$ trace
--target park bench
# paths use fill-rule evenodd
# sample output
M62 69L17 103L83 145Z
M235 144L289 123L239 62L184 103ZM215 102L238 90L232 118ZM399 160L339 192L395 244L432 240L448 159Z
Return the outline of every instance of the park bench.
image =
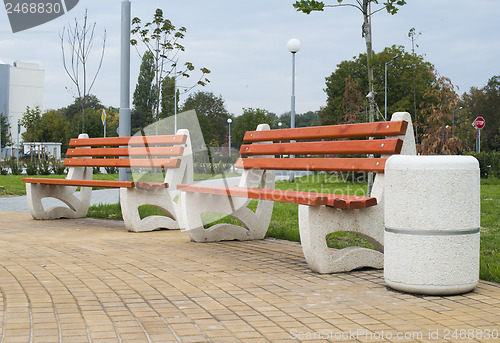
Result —
M239 159L235 166L244 170L238 187L217 187L192 184L180 184L176 187L181 191L181 227L186 229L193 241L204 242L227 240L240 240L263 239L270 223L274 201L299 204L299 227L302 247L307 262L312 270L321 273L343 272L363 267L383 268L384 211L383 206L384 172L385 162L390 154L415 154L416 150L410 114L401 112L393 114L392 121L289 129L270 130L267 124L258 125L257 131L247 131L243 139L247 143L241 146L240 153L249 157ZM376 172L371 196L357 196L311 192L276 190L275 186L275 170L283 170L323 172ZM361 235L374 245L377 250L360 247L350 247L333 251L327 247L326 235L338 231L350 231ZM204 212L216 212L234 217L241 225L221 223L206 229L201 218ZM255 212L247 207L252 198L259 201ZM297 158L278 158L284 155L295 155ZM359 157L341 157L341 155L363 155Z
M179 130L176 135L91 138L86 134L82 134L76 139L71 139L64 163L69 169L66 179L38 178L24 178L30 211L34 219L80 218L86 216L90 204L92 188L120 188L120 203L125 224L128 230L137 232L154 230L163 228L172 229L179 229L175 206L171 189L176 193L175 186L179 183L191 183L193 179L193 169L191 144L188 130ZM93 167L106 167L129 168L137 172L137 178L145 177L147 171L165 169L165 176L162 182L102 180L93 180ZM161 210L165 215L153 215L140 219L139 207L144 205L153 206ZM64 203L45 210L42 198L55 198Z

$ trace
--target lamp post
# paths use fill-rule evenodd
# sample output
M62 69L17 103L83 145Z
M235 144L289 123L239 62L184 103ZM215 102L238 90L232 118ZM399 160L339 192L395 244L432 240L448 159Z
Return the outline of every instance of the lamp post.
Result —
M19 119L18 121L17 139L17 150L16 154L17 160L17 165L19 168L19 163L20 145L20 138L21 124Z
M387 66L395 60L401 56L397 55L396 55L393 59L385 63L385 108L384 119L387 120Z
M0 114L0 162L2 159L2 124L3 114Z
M452 138L456 137L455 136L455 112L460 110L464 108L462 106L457 109L453 111L452 116Z
M299 40L294 38L295 39L290 39L287 43L287 48L292 54L292 85L291 106L291 128L295 128L295 54L301 49L301 44ZM290 182L294 182L294 172L290 170ZM292 154L289 158L295 158Z
M120 94L119 127L119 137L126 137L131 135L131 121L130 98L130 42L131 20L131 2L128 0L123 0L121 4L121 58L120 67L121 71L120 76ZM130 168L119 168L119 181L130 181L131 173Z
M278 125L278 126L280 130L282 126L282 122L279 122Z
M227 121L229 129L229 137L228 152L228 156L231 157L231 127L232 119L230 118L228 118Z

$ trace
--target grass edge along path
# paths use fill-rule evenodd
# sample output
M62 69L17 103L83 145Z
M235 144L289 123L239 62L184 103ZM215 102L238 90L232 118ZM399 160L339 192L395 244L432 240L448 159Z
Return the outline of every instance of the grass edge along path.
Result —
M480 263L480 277L484 280L500 283L500 179L496 178L481 179L481 240ZM296 182L280 181L276 182L276 189L307 190L311 191L363 195L367 184L359 183L353 183L327 175L315 174L308 177L296 178ZM300 242L297 205L276 202L274 206L272 220L266 236ZM371 246L368 242L354 233L346 232L331 234L327 237L328 246L335 248L342 248L352 245L364 246L370 248ZM0 180L0 196L19 195L25 195L25 185L21 180L26 175L1 175ZM92 206L89 210L88 217L115 219L122 219L119 203L113 205L102 205ZM142 215L159 214L157 209L145 206L139 209ZM95 174L94 179L116 179L118 175ZM216 216L212 216L215 220L227 222L226 218L220 219ZM252 201L249 207L255 209L256 201ZM64 175L55 176L51 174L49 177L64 178ZM212 221L209 214L205 222ZM197 180L207 178L198 175Z

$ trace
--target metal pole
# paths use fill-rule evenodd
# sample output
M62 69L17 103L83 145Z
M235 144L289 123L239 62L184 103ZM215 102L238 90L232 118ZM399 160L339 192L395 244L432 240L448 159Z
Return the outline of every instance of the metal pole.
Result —
M482 152L481 151L481 129L478 129L478 153Z
M128 0L123 0L121 8L121 64L120 87L119 137L127 137L131 135L131 121L130 98L130 42L131 20L131 2ZM130 181L130 168L120 168L119 173L119 181Z
M18 120L18 124L17 139L17 145L18 145L16 153L17 161L17 165L19 168L19 161L20 145L20 141L19 137L20 135L21 125L19 121Z
M291 106L291 129L295 128L295 56L296 52L292 52L292 85ZM289 174L289 180L290 182L294 182L295 176L294 178L295 174L294 171L290 171ZM296 156L292 155L291 154L290 158L294 158Z
M454 110L452 114L452 138L454 138L455 134L455 112L458 110Z
M385 103L384 120L387 120L387 65L388 63L386 61L385 66L385 93Z
M292 86L291 105L291 128L295 128L295 53L292 53Z
M4 114L0 115L0 162L2 159L2 123L3 115Z
M459 108L453 111L452 116L452 138L456 137L455 136L455 112L459 111L459 110L463 109L463 107L459 107Z
M229 123L229 147L228 145L229 149L228 154L231 159L231 123Z
M176 134L178 129L177 114L177 100L176 81L177 77L176 66L177 62L175 63L174 72L174 130Z

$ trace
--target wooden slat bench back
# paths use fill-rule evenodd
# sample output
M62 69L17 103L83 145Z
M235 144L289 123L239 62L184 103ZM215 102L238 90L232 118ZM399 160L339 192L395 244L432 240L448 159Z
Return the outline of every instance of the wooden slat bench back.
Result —
M69 147L63 164L68 167L119 167L168 168L178 168L181 163L180 157L184 154L184 145L187 140L187 135L161 135L157 136L91 138L70 139ZM120 188L124 187L128 188L135 187L151 190L168 187L167 183L143 182L135 182L104 180L46 179L42 178L24 178L23 181L27 183L35 183L51 185L81 186L88 187Z

